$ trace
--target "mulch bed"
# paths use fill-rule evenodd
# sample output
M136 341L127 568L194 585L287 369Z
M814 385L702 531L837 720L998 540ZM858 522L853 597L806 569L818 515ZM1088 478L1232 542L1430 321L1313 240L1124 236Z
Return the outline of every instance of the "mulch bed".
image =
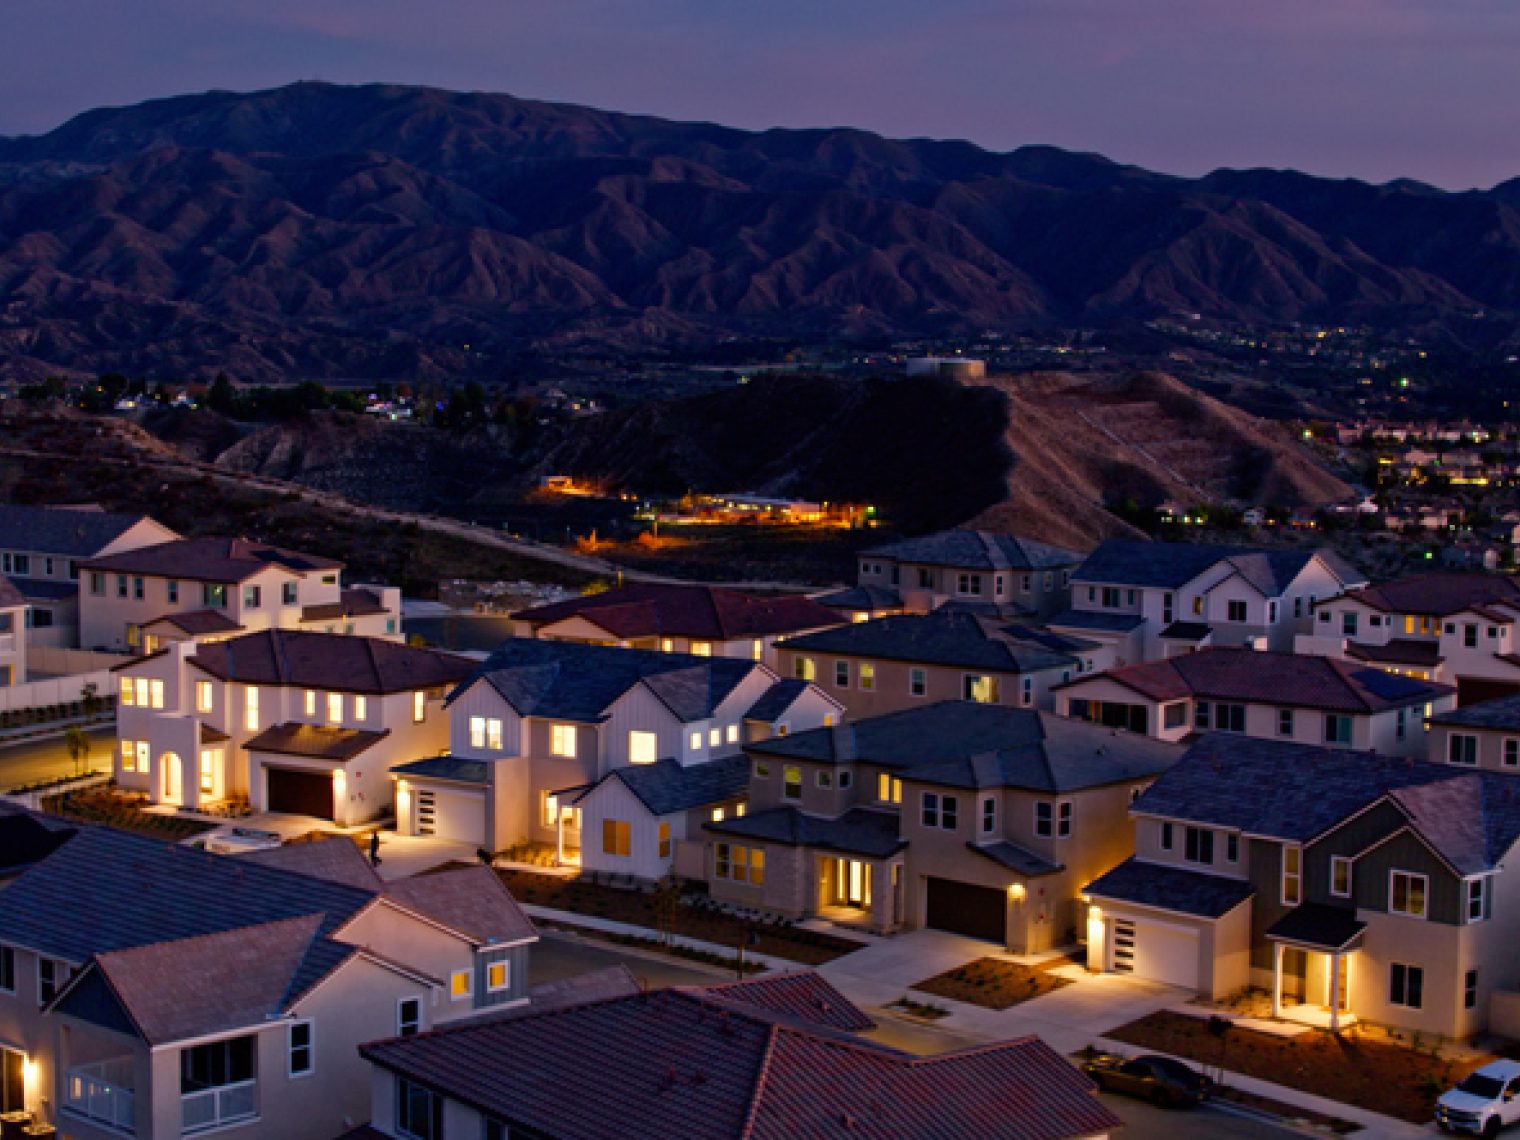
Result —
M1492 1058L1452 1060L1437 1055L1432 1048L1415 1049L1350 1031L1337 1035L1314 1029L1292 1038L1281 1038L1233 1026L1222 1039L1209 1033L1207 1020L1165 1010L1112 1030L1106 1036L1141 1048L1182 1057L1419 1124L1431 1122L1436 1098L1460 1079Z
M518 901L635 925L736 948L753 932L757 941L746 949L815 966L860 949L862 943L792 926L784 921L753 921L686 899L673 909L652 890L635 888L627 889L560 877L499 868L496 873Z
M140 809L148 802L145 796L103 788L93 788L42 799L43 810L67 819L101 824L168 842L176 842L215 828L214 824L185 817L144 812Z
M1003 1010L1071 984L1070 980L1050 973L1050 969L1071 964L1071 958L1059 958L1034 966L1025 966L988 956L912 985L911 989L996 1010Z

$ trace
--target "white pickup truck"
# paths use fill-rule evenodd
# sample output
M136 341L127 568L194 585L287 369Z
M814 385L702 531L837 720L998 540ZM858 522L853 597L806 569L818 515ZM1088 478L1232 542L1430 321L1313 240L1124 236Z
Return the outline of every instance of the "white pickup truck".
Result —
M1454 1088L1439 1097L1435 1112L1436 1123L1444 1132L1461 1132L1488 1137L1496 1137L1502 1128L1520 1120L1520 1061L1500 1060L1475 1070Z

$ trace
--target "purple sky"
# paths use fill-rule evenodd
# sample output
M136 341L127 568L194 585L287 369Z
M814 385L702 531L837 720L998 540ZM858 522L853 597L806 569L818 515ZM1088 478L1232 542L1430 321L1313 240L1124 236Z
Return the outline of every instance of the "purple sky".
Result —
M83 109L211 88L247 90L310 78L349 83L384 81L492 91L748 127L854 125L888 134L967 138L996 150L1043 142L1185 175L1225 166L1280 166L1378 180L1408 176L1451 188L1489 185L1520 174L1520 5L1513 0L31 0L3 0L0 33L0 134L42 133Z

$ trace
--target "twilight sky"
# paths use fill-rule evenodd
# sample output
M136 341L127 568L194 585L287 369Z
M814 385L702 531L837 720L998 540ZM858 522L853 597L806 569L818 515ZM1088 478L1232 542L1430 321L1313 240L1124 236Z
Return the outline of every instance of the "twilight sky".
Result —
M214 88L249 90L301 80L421 83L462 90L484 90L747 127L853 125L892 135L966 138L999 151L1038 141L1175 173L1195 175L1220 166L1282 166L1378 181L1406 175L1453 189L1491 185L1520 173L1520 2L1505 0L0 0L0 134L40 133L91 107Z

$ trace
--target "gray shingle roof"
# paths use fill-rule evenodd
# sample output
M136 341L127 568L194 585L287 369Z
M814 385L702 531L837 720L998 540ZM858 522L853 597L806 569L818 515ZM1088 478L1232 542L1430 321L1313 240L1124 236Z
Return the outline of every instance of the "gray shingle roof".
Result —
M1331 551L1275 550L1203 544L1154 542L1128 539L1109 539L1100 544L1073 574L1073 585L1098 584L1169 588L1181 587L1218 562L1227 560L1248 581L1267 597L1279 596L1317 554L1345 586L1365 582L1365 577Z
M617 768L577 798L577 803L583 802L609 781L618 780L626 786L653 816L662 816L738 798L747 790L749 775L749 759L743 753L698 764L683 765L673 759L665 758L652 763Z
M851 611L873 611L899 608L902 603L900 595L896 589L874 585L857 585L815 597L815 601L829 608Z
M855 807L834 820L807 815L793 807L780 807L703 825L706 829L722 838L769 842L790 846L819 848L879 858L890 856L907 845L900 836L900 823L897 814Z
M1040 639L1013 632L996 621L961 612L940 610L930 614L889 616L862 623L854 623L789 639L777 644L791 650L1019 673L1074 666L1079 663L1071 653L1055 649L1050 634Z
M1355 909L1311 903L1303 903L1286 914L1265 931L1265 935L1268 939L1315 947L1327 951L1339 951L1348 947L1359 939L1368 924L1357 919Z
M78 593L78 582L17 577L12 579L12 583L25 597L34 602L47 603L60 601L75 597Z
M80 558L93 556L148 516L99 511L6 504L0 504L0 544L8 548Z
M1144 862L1132 857L1084 887L1083 892L1098 898L1132 903L1207 918L1221 917L1253 895L1254 889L1250 882L1179 868Z
M406 909L430 918L481 945L507 944L538 939L537 930L493 870L482 865L418 875L387 883L384 896Z
M645 683L683 723L707 718L754 670L766 671L759 663L719 657L704 657L545 640L515 638L507 640L450 695L450 701L483 677L521 716L552 717L584 722L597 721L614 702L638 684Z
M810 687L811 683L792 678L776 681L744 714L744 719L771 723L781 718ZM843 708L839 703L821 690L817 691L837 707Z
M347 838L332 838L315 842L287 843L278 847L244 853L238 857L251 862L372 891L380 890L383 884L370 862L354 842Z
M1487 701L1436 714L1430 718L1430 723L1482 729L1520 730L1520 694Z
M1058 872L1064 869L1064 864L1055 863L1036 853L1007 841L981 845L969 841L966 845L970 850L1015 873L1028 878L1038 877Z
M394 766L391 770L393 774L484 785L489 783L489 764L485 761L464 759L450 756L426 758Z
M888 558L904 563L991 570L1041 570L1075 566L1083 560L1080 553L1048 544L1004 533L956 528L867 549L862 556Z
M1109 633L1118 632L1129 632L1142 626L1146 620L1142 615L1079 610L1066 610L1051 618L1048 623L1051 627Z

